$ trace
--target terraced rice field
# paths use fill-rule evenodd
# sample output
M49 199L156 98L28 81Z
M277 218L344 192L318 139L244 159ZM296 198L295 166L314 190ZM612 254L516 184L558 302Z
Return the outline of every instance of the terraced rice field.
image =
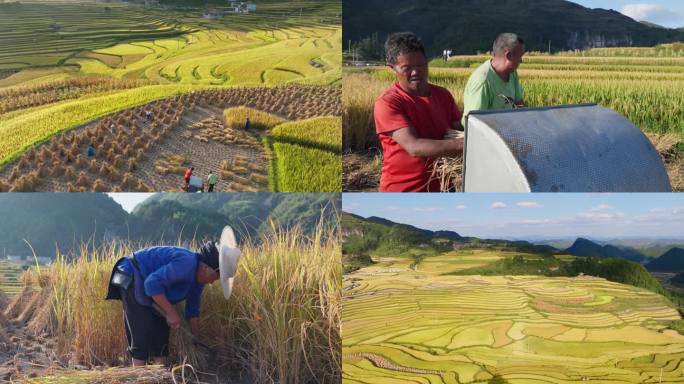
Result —
M278 172L280 183L269 182L269 166L280 161L288 161L288 155L275 150L275 159L268 145L261 142L272 135L268 127L234 128L231 121L223 121L239 106L241 111L252 110L254 115L271 115L275 121L290 122L283 127L298 126L300 119L313 136L318 136L317 131L324 132L320 140L336 139L340 143L341 125L338 117L340 110L339 88L300 85L268 88L234 88L222 90L202 91L153 102L117 113L53 137L45 143L21 153L0 172L0 191L179 191L184 187L183 174L188 167L195 167L194 174L205 179L210 171L220 176L215 191L317 191L333 189L329 184L336 183L335 192L340 190L341 161L339 152L333 154L327 146L323 151L328 157L310 155L308 151L316 150L310 142L291 140L286 144L307 155L307 172L316 172L316 167L311 167L314 161L319 165L319 184L303 184L298 173ZM92 157L87 156L87 148L92 145L95 153ZM318 115L331 117L307 120ZM279 139L275 136L276 147Z
M242 191L277 189L269 180L270 149L260 143L267 133L238 134L225 125L222 109L255 106L288 122L316 116L339 115L339 82L341 78L341 4L335 1L302 1L295 4L275 2L260 3L257 13L231 14L216 20L203 19L204 7L162 8L120 3L100 3L85 1L70 3L42 3L0 4L0 190L30 191L35 190L177 190L184 184L178 182L180 167L197 165L204 178L209 171L225 173L231 180L221 180L217 190ZM93 142L99 157L111 149L124 151L117 160L106 154L106 161L88 165L76 159L92 139L107 140L116 138L114 144ZM260 95L269 93L265 88L284 86L288 84L304 84L308 87L278 88L299 93L266 101ZM208 91L248 95L229 100L196 102L196 95ZM169 117L167 122L144 118L144 113L149 111L156 117ZM35 158L36 154L42 155L34 168L22 167ZM66 169L75 164L73 176ZM68 148L72 153L71 160L64 151ZM179 155L170 161L169 154Z
M335 192L341 192L342 157L341 152L341 119L336 116L326 116L306 120L281 124L272 129L272 147L274 154L274 160L271 168L273 182L277 189L298 192L312 192L316 191Z
M343 321L343 383L485 383L503 379L510 383L567 383L583 381L602 383L671 383L684 381L684 336L665 328L664 322L681 318L674 306L663 297L645 290L592 277L552 278L533 276L448 276L444 274L487 263L513 254L482 251L460 251L425 259L416 271L409 268L411 261L403 258L381 258L377 264L344 276Z
M0 87L62 79L74 76L92 75L134 79L141 78L162 83L180 83L226 85L266 85L297 81L327 85L340 79L341 29L335 16L341 12L339 3L304 1L296 5L260 4L256 14L227 14L223 19L211 20L201 18L204 8L177 9L147 8L130 4L105 4L85 1L71 4L0 4L0 68L7 77L0 79Z
M585 103L596 103L622 114L647 134L659 150L668 170L675 191L684 190L684 95L681 91L684 86L684 59L679 52L664 49L632 49L626 48L563 53L552 55L526 54L518 71L524 91L524 99L529 107ZM392 73L383 68L345 69L343 98L344 150L362 153L379 145L374 130L372 111L374 101L394 80ZM431 62L430 81L450 90L461 110L463 110L463 92L470 74L490 57L482 55L478 56L454 56L446 64L437 59ZM364 184L353 180L348 184ZM350 169L344 173L352 173L355 169Z
M22 284L19 280L22 270L17 264L12 263L4 261L0 261L0 290L8 296L12 297L18 293L22 289Z

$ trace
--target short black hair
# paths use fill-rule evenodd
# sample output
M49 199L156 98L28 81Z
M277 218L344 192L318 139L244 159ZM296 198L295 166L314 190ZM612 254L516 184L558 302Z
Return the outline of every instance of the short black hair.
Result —
M398 55L414 52L421 52L427 59L426 51L421 39L418 36L411 32L398 32L389 34L385 43L386 63L392 65L396 64Z
M201 246L198 253L199 255L199 261L205 263L215 271L219 271L219 254L217 245L214 241L209 241Z
M512 50L517 47L525 44L524 40L515 33L502 33L498 35L493 44L493 54L496 56L501 54L507 49Z

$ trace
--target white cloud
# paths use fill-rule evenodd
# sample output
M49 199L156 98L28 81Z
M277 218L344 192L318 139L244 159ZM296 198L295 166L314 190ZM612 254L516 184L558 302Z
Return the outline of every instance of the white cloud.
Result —
M517 206L525 208L540 208L544 206L534 201L521 201L516 203Z
M635 221L644 223L645 222L650 222L658 224L661 224L665 222L675 223L684 222L684 208L675 207L673 208L654 208L649 210L648 213L635 216Z
M497 202L499 201L492 203L491 208L494 209L498 209L505 208L506 206L506 204L502 202Z
M457 205L456 208L457 209L462 210L460 209L465 209L468 207L465 205Z
M600 212L591 211L587 212L581 212L577 214L577 218L579 219L593 221L609 221L621 219L625 217L624 213L620 212Z
M548 225L561 223L559 221L550 219L526 219L518 222L512 223L510 224L517 225Z
M441 209L436 207L417 207L413 208L413 211L420 212L434 212L441 211Z
M656 4L640 3L628 4L622 8L621 13L637 21L648 21L656 23L662 23L672 21L677 21L681 16L676 12Z
M613 207L607 204L601 204L597 206L595 206L589 209L589 212L595 212L611 210Z

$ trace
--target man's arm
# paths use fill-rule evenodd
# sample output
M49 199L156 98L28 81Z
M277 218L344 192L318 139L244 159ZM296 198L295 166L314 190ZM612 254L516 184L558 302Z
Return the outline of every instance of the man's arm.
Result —
M413 157L423 157L434 158L444 156L456 156L461 154L463 150L463 139L435 140L430 139L418 138L413 127L408 127L393 131L387 134L393 139L406 151Z
M200 332L198 331L200 330L199 325L199 319L198 317L195 317L188 319L189 326L192 334L195 336L199 336Z
M181 320L180 317L173 306L168 300L165 294L157 294L151 296L153 300L161 309L164 313L168 324L172 329L179 329Z

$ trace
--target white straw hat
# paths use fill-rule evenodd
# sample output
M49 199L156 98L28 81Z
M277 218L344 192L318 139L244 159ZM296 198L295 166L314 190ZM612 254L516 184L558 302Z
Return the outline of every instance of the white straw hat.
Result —
M222 232L218 247L219 255L219 267L220 281L222 286L225 299L229 299L232 291L233 279L237 270L238 263L241 255L241 250L237 246L234 232L230 226L225 226Z

